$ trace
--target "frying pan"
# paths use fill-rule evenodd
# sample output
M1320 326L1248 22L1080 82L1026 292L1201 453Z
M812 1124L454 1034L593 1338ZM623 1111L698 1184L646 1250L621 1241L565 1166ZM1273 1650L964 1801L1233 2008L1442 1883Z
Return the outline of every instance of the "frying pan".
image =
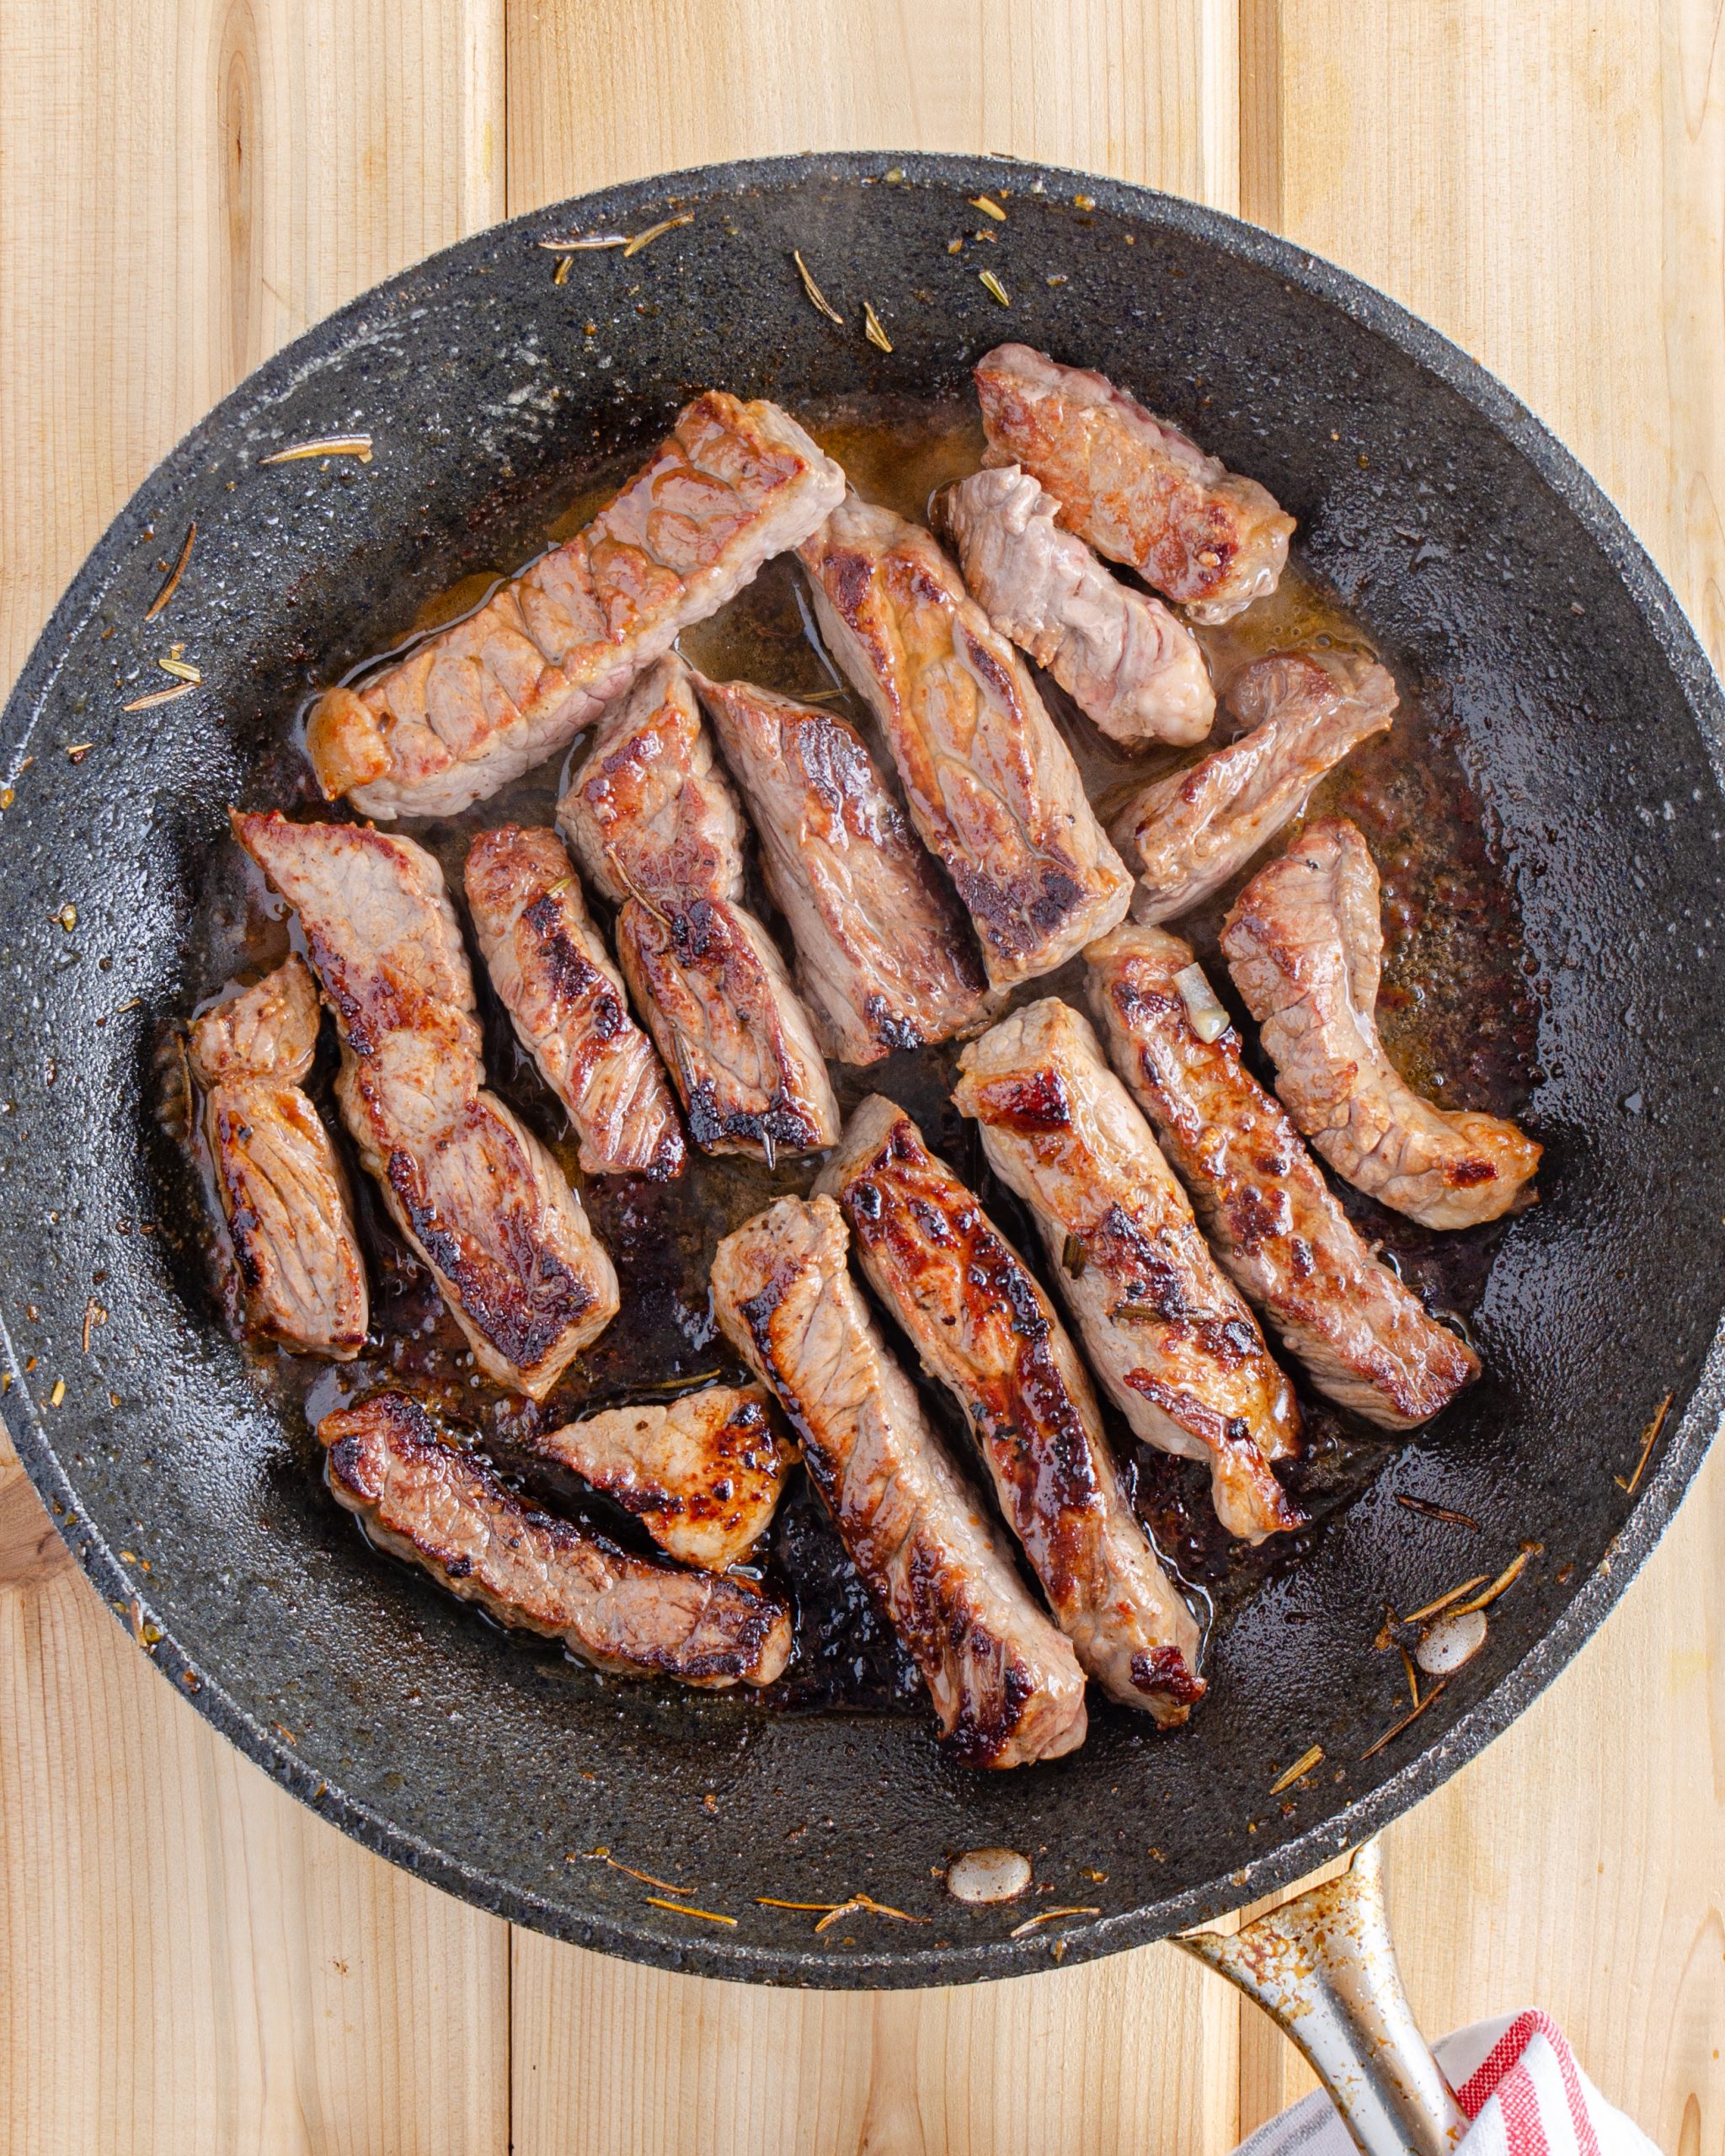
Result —
M89 1577L173 1684L282 1785L373 1849L488 1909L586 1945L665 1966L760 1982L884 1988L996 1977L1115 1951L1210 1918L1306 1872L1434 1788L1528 1705L1600 1621L1669 1519L1721 1416L1725 1154L1714 1141L1725 1018L1715 983L1721 916L1720 691L1672 595L1597 488L1512 396L1432 330L1336 269L1217 213L1114 182L993 160L886 155L790 158L710 168L613 189L483 232L354 302L252 376L155 471L106 533L56 610L5 711L0 833L0 1254L8 1425L31 1478ZM748 1700L620 1686L505 1636L362 1545L317 1482L304 1422L261 1390L195 1278L194 1196L154 1109L158 1029L203 993L187 936L232 802L288 800L302 782L290 722L308 688L406 631L421 600L529 542L598 458L647 446L689 394L709 382L801 407L851 391L960 397L973 359L1005 335L1106 371L1268 486L1299 519L1303 552L1453 732L1519 902L1541 1011L1532 1125L1548 1146L1540 1203L1509 1227L1473 1322L1489 1375L1435 1430L1388 1451L1378 1478L1219 1630L1204 1708L1172 1737L1106 1712L1071 1760L1004 1776L947 1764L916 1716L772 1713ZM1399 1711L1379 1619L1508 1562L1526 1541L1542 1545L1493 1613L1489 1644L1400 1737L1365 1757ZM1031 1855L1041 1896L1004 1908L961 1907L942 1885L956 1851L1001 1844ZM641 229L692 211L638 253L579 253L560 285L542 236ZM127 714L171 635L199 662L203 686L176 702ZM376 456L261 467L285 443L361 430ZM649 1903L649 1886L585 1853L596 1849L686 1888L726 1925ZM838 1903L860 1891L920 1923L857 1914L825 1929L777 1902ZM996 245L948 254L983 190L1011 190ZM807 301L788 258L799 247L848 323L840 331ZM198 540L168 612L143 617L191 520ZM864 297L889 321L889 355L857 334ZM1637 1481L1638 1437L1668 1392L1671 1409ZM1397 1502L1404 1495L1474 1518L1470 1534ZM1323 1764L1274 1796L1270 1784L1315 1744ZM1027 1914L1061 1904L1097 1910L1018 1932ZM975 274L984 256L1010 298L1005 311Z

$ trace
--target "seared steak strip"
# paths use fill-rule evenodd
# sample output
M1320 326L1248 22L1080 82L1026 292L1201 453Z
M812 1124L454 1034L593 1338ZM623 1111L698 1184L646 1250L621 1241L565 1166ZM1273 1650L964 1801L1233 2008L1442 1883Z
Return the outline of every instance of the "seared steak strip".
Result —
M1397 1276L1374 1257L1343 1211L1284 1111L1241 1065L1239 1036L1231 1027L1212 1039L1199 1033L1181 983L1199 989L1192 948L1156 927L1123 926L1088 950L1092 1002L1113 1060L1156 1129L1163 1150L1184 1182L1217 1257L1325 1395L1384 1428L1408 1429L1431 1418L1479 1374L1479 1362L1468 1345L1431 1317Z
M829 1198L782 1199L720 1242L711 1275L715 1314L729 1340L777 1396L802 1442L806 1465L850 1556L926 1679L947 1748L967 1765L1001 1769L1065 1754L1081 1744L1087 1731L1084 1678L1071 1647L1023 1587L1004 1540L927 1422L913 1386L889 1353L847 1270L845 1224Z
M1271 1358L1251 1311L1212 1260L1187 1200L1137 1107L1105 1062L1089 1022L1060 1000L1049 999L1019 1008L964 1051L954 1104L980 1123L985 1154L996 1175L1032 1209L1064 1299L1079 1325L1094 1371L1137 1435L1147 1443L1209 1465L1216 1514L1229 1532L1252 1542L1304 1524L1269 1465L1297 1452L1300 1419L1290 1386Z
M335 1091L349 1129L398 1230L434 1275L481 1369L498 1384L542 1399L574 1356L602 1331L619 1307L615 1271L554 1160L483 1086L481 1043L466 953L436 861L415 843L360 825L292 823L279 814L231 814L235 835L302 921L309 959L336 1022L343 1057Z
M369 1319L366 1277L352 1224L348 1183L321 1119L301 1085L314 1059L319 1017L316 986L304 962L296 955L261 981L206 1012L188 1029L190 1070L203 1094L203 1128L248 1330L296 1352L350 1361L364 1344Z
M1091 809L1071 753L1053 725L1022 662L965 590L958 572L927 531L852 494L798 552L809 577L818 619L835 656L880 719L918 834L944 864L977 929L990 982L1001 990L1052 970L1124 914L1131 883Z
M1159 419L1098 373L1065 366L1023 344L1008 343L985 355L975 370L991 465L1017 464L1033 476L1060 504L1059 520L1106 557L1128 564L1199 622L1219 625L1277 586L1295 524L1261 484L1232 473L1168 422Z
M762 866L772 897L790 923L798 953L797 979L827 1054L850 1065L866 1065L892 1051L945 1041L975 1021L984 1006L987 985L966 918L937 866L917 841L858 732L843 718L745 682L717 683L697 676L696 685L728 767L742 791L761 841Z
M498 995L545 1081L563 1103L579 1139L579 1166L590 1175L640 1173L661 1181L681 1174L686 1154L676 1109L652 1043L628 1014L624 986L588 913L577 876L555 831L507 825L477 835L467 855L463 880L478 940Z
M369 1539L382 1549L420 1567L458 1598L478 1604L502 1624L560 1641L572 1654L604 1671L633 1677L670 1677L701 1689L769 1684L782 1672L793 1644L789 1610L750 1584L627 1553L598 1534L531 1507L501 1482L485 1460L442 1441L421 1405L406 1394L389 1390L326 1416L318 1427L332 1495L362 1520Z
M1155 924L1187 913L1225 884L1303 808L1315 784L1362 742L1391 726L1397 694L1386 670L1362 655L1315 648L1272 654L1248 664L1230 682L1225 699L1230 710L1250 729L1190 766L1152 783L1127 803L1110 825L1113 838L1142 878L1133 899L1133 917Z
M666 654L601 718L588 755L557 808L558 825L596 888L620 908L616 934L624 978L677 1085L694 1139L709 1152L746 1152L772 1159L825 1148L836 1138L839 1114L810 1022L766 928L740 905L744 883L743 818L703 726L687 670L676 654Z
M1263 1047L1277 1065L1277 1090L1299 1128L1338 1172L1383 1203L1435 1229L1467 1227L1498 1218L1524 1198L1543 1150L1509 1122L1478 1112L1439 1110L1410 1089L1383 1051L1375 1017L1383 953L1379 879L1365 841L1351 821L1329 818L1311 825L1289 852L1259 872L1230 910L1220 940L1236 982L1260 1028Z
M953 545L965 584L997 629L1050 673L1101 731L1130 748L1156 741L1191 745L1210 733L1216 703L1204 657L1193 633L1157 600L1129 586L1102 565L1088 546L1055 521L1060 506L1032 475L1012 464L983 471L944 490L934 504L938 527Z
M750 582L765 560L805 539L842 496L843 473L778 407L709 390L688 404L646 467L580 531L499 588L476 612L430 637L359 689L332 688L315 705L307 728L307 749L327 798L346 793L367 816L452 815L562 750L687 627L708 616Z
M1081 1360L1035 1279L952 1170L928 1152L914 1122L893 1103L876 1096L857 1109L817 1187L838 1198L871 1284L911 1338L927 1371L948 1386L963 1407L994 1481L1001 1503L1086 1672L1121 1703L1146 1709L1164 1726L1183 1721L1200 1694L1198 1628L1134 1516L1101 1428L1099 1411Z
M622 1406L601 1412L533 1439L533 1450L572 1470L629 1511L673 1559L719 1573L745 1559L769 1524L797 1454L795 1447L782 1436L761 1387L714 1385L663 1404Z

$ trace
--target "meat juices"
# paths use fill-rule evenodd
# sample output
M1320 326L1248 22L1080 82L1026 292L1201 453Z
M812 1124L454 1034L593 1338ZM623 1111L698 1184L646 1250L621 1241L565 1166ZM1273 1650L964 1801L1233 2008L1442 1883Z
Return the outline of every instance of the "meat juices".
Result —
M1328 818L1310 825L1287 853L1263 869L1241 894L1226 920L1220 942L1239 990L1260 1027L1263 1046L1277 1066L1276 1088L1295 1123L1335 1170L1372 1198L1433 1229L1463 1228L1493 1220L1533 1196L1526 1189L1543 1150L1511 1123L1480 1112L1439 1110L1409 1088L1383 1051L1375 1017L1383 954L1379 879L1365 841L1351 821Z
M483 1086L481 1042L466 953L436 860L415 843L360 825L291 822L279 813L232 813L234 835L301 919L309 959L336 1022L343 1057L335 1089L345 1122L399 1231L432 1273L481 1369L497 1384L542 1400L573 1357L602 1331L619 1308L616 1273L554 1160Z
M812 1026L765 927L744 908L743 817L724 773L716 766L687 670L676 654L666 654L603 717L587 757L557 808L558 825L595 886L620 909L616 926L618 954L632 995L676 1081L695 1141L711 1153L750 1153L767 1160L822 1149L835 1141L839 1115Z
M797 979L825 1052L837 1060L863 1066L892 1052L947 1040L976 1022L985 1004L987 985L967 920L940 871L916 840L858 732L843 718L745 682L717 683L696 676L696 686L729 771L745 797L761 844L762 867L773 899L789 921L798 952Z
M579 1140L579 1167L593 1175L639 1173L660 1182L681 1173L686 1153L676 1105L650 1041L629 1016L624 986L589 915L574 868L555 831L507 825L478 835L467 854L463 881L478 941L496 992L547 1086L562 1102Z
M1031 473L1059 504L1059 521L1107 558L1130 565L1199 623L1220 625L1277 587L1295 525L1261 484L1233 473L1098 373L1063 366L1021 344L1006 344L985 355L975 371L991 467L1014 463Z
M954 1104L979 1123L990 1166L1031 1209L1058 1282L1103 1387L1144 1442L1209 1465L1216 1514L1227 1531L1253 1543L1304 1523L1275 1477L1270 1463L1297 1453L1300 1420L1290 1385L1272 1358L1247 1305L1217 1269L1183 1193L1140 1112L1106 1063L1088 1022L1060 1001L1049 998L1017 1009L964 1051Z
M1133 918L1154 925L1188 913L1224 885L1304 807L1316 783L1365 740L1390 728L1399 698L1387 670L1363 654L1313 648L1270 654L1244 667L1227 686L1226 705L1250 729L1187 768L1153 782L1129 801L1110 824L1111 835L1141 878L1132 902Z
M998 630L1054 677L1103 734L1130 748L1156 741L1189 746L1210 733L1216 704L1204 655L1191 632L1158 600L1130 587L1104 568L1085 542L1055 522L1060 505L1032 476L1012 465L982 471L943 491L934 504L937 526L953 547L966 585Z
M769 1684L783 1672L793 1640L789 1610L747 1584L627 1553L598 1534L532 1508L507 1487L483 1459L442 1441L421 1405L406 1394L389 1390L326 1416L318 1427L331 1494L363 1522L369 1540L425 1571L452 1595L478 1604L504 1625L558 1640L574 1656L603 1671L632 1677L670 1677L699 1689Z
M715 1385L661 1404L631 1405L603 1411L532 1439L533 1451L568 1468L638 1518L654 1540L676 1560L719 1573L744 1561L769 1524L797 1453L777 1428L762 1387Z
M843 496L844 474L778 407L709 390L686 406L649 463L583 530L506 582L475 612L427 638L357 691L332 688L318 701L307 727L307 748L327 799L345 793L366 816L453 815L562 750L686 627L713 613L751 579L766 560L804 540Z
M301 1085L314 1060L319 1019L316 986L304 962L295 955L259 982L203 1014L188 1029L190 1068L203 1095L203 1129L248 1331L296 1352L350 1361L364 1345L369 1318L366 1276L352 1224L348 1184L322 1120Z
M1433 1319L1389 1267L1375 1259L1344 1214L1282 1107L1242 1066L1239 1035L1231 1027L1208 1040L1198 1030L1181 983L1196 970L1191 947L1160 928L1124 926L1087 951L1093 1007L1114 1062L1155 1127L1165 1154L1185 1184L1216 1257L1324 1395L1383 1428L1407 1430L1433 1417L1481 1373L1478 1359L1464 1341Z
M728 1340L777 1396L802 1443L805 1464L851 1558L925 1678L948 1750L969 1766L1001 1769L1066 1754L1082 1743L1087 1728L1084 1678L1071 1646L1025 1590L1004 1540L927 1420L914 1387L890 1354L847 1270L846 1225L830 1198L782 1199L729 1235L718 1246L712 1273L713 1310Z
M966 592L957 570L927 531L852 494L800 549L820 627L835 657L878 716L902 781L911 820L924 842L943 862L976 928L990 984L1001 990L1052 970L1124 915L1131 883L1091 809L1072 756L1046 713L1021 659Z
M1119 1703L1147 1710L1164 1726L1183 1721L1204 1687L1198 1673L1199 1634L1190 1613L1164 1572L1126 1498L1084 1367L1037 1282L952 1170L928 1152L915 1124L895 1104L874 1096L857 1109L816 1187L838 1198L870 1284L909 1336L926 1370L949 1387L966 1414L1002 1506L1084 1670Z

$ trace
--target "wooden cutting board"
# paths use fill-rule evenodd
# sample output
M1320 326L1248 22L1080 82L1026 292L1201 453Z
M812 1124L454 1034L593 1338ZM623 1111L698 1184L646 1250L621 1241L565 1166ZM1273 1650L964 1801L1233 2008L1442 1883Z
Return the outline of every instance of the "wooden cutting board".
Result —
M1718 660L1725 648L1725 68L1718 8L1705 0L0 0L0 637L8 680L85 551L147 469L218 396L277 346L366 285L478 226L609 179L772 150L874 146L1004 151L1148 182L1255 218L1363 274L1431 318L1514 386L1603 481L1662 564ZM1305 2084L1290 2052L1228 1988L1167 1947L962 1993L793 1996L667 1976L513 1933L376 1860L291 1803L173 1695L69 1562L0 1438L0 2150L25 2152L1221 2152ZM1429 2031L1537 2000L1565 2023L1589 2073L1674 2156L1725 2146L1725 1457L1717 1459L1603 1634L1514 1729L1388 1836L1392 1905L1411 1994Z

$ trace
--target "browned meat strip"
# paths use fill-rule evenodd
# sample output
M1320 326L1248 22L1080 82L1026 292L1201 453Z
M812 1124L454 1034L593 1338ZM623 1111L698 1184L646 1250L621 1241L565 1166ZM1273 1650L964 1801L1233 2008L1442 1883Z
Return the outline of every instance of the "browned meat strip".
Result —
M728 1339L777 1396L803 1443L804 1460L852 1559L925 1678L948 1749L969 1766L1003 1769L1065 1754L1081 1745L1087 1729L1084 1678L1070 1646L1021 1584L1007 1545L927 1420L913 1386L890 1355L847 1271L845 1225L830 1198L783 1198L722 1241L712 1273L714 1310Z
M629 1016L624 987L588 914L579 881L555 831L507 825L477 835L467 852L463 880L478 939L497 993L543 1077L564 1105L579 1140L579 1166L590 1175L642 1173L660 1181L681 1174L686 1154L675 1103L652 1044Z
M1012 1525L1086 1672L1120 1703L1147 1709L1162 1725L1183 1722L1200 1694L1198 1628L1134 1516L1101 1428L1098 1408L1081 1361L1035 1279L951 1169L927 1152L915 1123L891 1102L875 1096L857 1108L817 1187L838 1198L871 1284L912 1340L926 1370L948 1385L964 1408Z
M295 955L263 980L200 1016L188 1031L189 1064L204 1097L203 1129L248 1330L295 1351L349 1361L364 1345L368 1321L366 1281L352 1224L347 1182L318 1113L300 1085L314 1059L319 1016L315 984L303 961Z
M676 1082L695 1140L709 1152L747 1152L768 1158L824 1149L836 1138L839 1116L812 1026L764 926L742 906L744 821L724 772L716 767L686 667L668 654L603 716L588 755L558 807L558 824L594 884L620 908L616 937L625 979Z
M542 1399L574 1356L605 1329L619 1306L615 1271L554 1160L494 1097L485 1091L473 985L459 931L435 859L415 843L359 825L291 823L280 814L232 814L234 835L300 918L310 960L336 1022L343 1053L336 1092L349 1128L399 1230L431 1272L483 1372L498 1384Z
M935 504L937 526L951 542L969 589L997 629L1051 674L1102 732L1130 748L1154 741L1190 745L1208 735L1216 705L1203 654L1191 632L1157 600L1132 588L1104 568L1085 542L1055 524L1059 505L1032 475L1011 464L983 471L944 490Z
M307 726L307 749L327 798L347 792L367 816L452 815L562 750L686 627L710 616L750 580L765 560L805 539L842 496L843 473L778 407L709 390L687 406L647 466L580 531L500 587L478 611L427 638L357 691L334 688L319 699Z
M1405 1430L1431 1418L1479 1374L1479 1362L1467 1344L1432 1318L1391 1271L1375 1258L1345 1215L1284 1110L1242 1066L1237 1033L1215 1029L1216 1012L1200 1032L1193 1015L1212 1001L1188 944L1155 927L1123 926L1087 951L1093 1006L1114 1061L1153 1123L1166 1154L1185 1184L1216 1256L1324 1394L1382 1428Z
M1230 472L1169 423L1158 419L1099 374L1064 366L1023 344L1007 344L985 355L975 371L991 464L1017 463L1032 474L1060 504L1060 521L1107 557L1129 564L1200 623L1220 624L1277 586L1295 525L1262 485Z
M946 1040L975 1022L985 1006L986 983L968 923L938 868L917 842L857 731L842 718L745 682L717 683L697 677L697 686L727 763L752 812L768 886L791 926L798 952L798 980L829 1055L852 1065L868 1065L890 1052Z
M1360 743L1390 727L1398 699L1391 678L1381 665L1360 654L1316 648L1274 654L1247 665L1229 683L1226 702L1249 729L1190 766L1152 783L1127 803L1110 825L1114 841L1141 876L1131 907L1134 917L1153 924L1184 915L1223 886L1303 808L1315 784Z
M1216 1513L1228 1531L1253 1542L1304 1523L1277 1481L1270 1463L1296 1453L1301 1422L1290 1386L1271 1358L1248 1307L1215 1267L1186 1198L1137 1107L1106 1063L1088 1022L1063 1002L1050 998L1019 1008L964 1052L955 1105L978 1121L991 1168L1032 1209L1064 1297L1079 1325L1094 1369L1137 1435L1150 1444L1209 1465Z
M457 1598L477 1604L503 1624L558 1640L575 1656L602 1670L633 1677L670 1677L701 1689L770 1683L782 1672L793 1643L789 1610L745 1581L719 1577L624 1552L601 1535L531 1508L504 1485L483 1458L442 1441L420 1403L402 1392L384 1392L326 1416L318 1426L331 1493L362 1521L371 1542L420 1567Z
M1525 1191L1543 1150L1511 1123L1480 1112L1439 1110L1413 1091L1384 1053L1375 1021L1382 955L1379 878L1365 839L1350 821L1330 818L1311 825L1288 853L1258 873L1230 910L1221 939L1236 985L1261 1028L1262 1044L1277 1065L1277 1089L1296 1124L1337 1171L1380 1202L1434 1229L1461 1228L1490 1221L1533 1196Z
M1001 989L1052 970L1124 914L1131 883L1088 804L1076 765L1012 648L993 629L928 531L852 494L798 552L809 576L818 618L835 655L879 717L903 783L912 824L946 867L976 927L990 982Z
M797 1453L777 1426L763 1389L718 1385L656 1405L630 1406L606 1410L534 1439L535 1450L569 1468L639 1518L648 1532L674 1559L719 1573L745 1559L769 1524Z

